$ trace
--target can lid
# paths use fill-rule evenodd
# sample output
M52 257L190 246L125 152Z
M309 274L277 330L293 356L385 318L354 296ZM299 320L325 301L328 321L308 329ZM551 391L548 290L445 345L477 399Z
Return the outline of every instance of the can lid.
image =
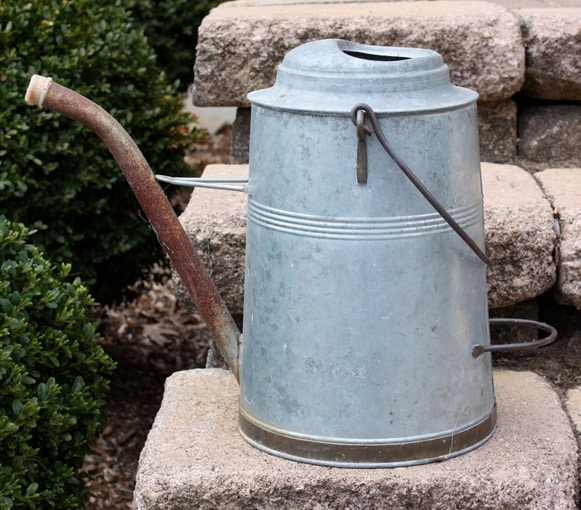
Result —
M285 110L327 113L347 113L355 103L364 102L371 105L377 113L396 112L417 112L456 108L476 101L478 95L473 91L453 86L450 82L449 70L438 53L432 50L413 48L385 47L359 44L339 39L327 39L304 44L288 52L278 70L275 85L268 89L251 92L248 97L251 104Z

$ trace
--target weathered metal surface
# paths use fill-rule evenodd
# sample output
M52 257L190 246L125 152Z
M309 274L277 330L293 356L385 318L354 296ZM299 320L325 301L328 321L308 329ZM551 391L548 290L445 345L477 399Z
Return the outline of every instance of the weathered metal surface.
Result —
M53 82L46 90L41 102L42 106L78 121L97 134L105 144L119 165L165 251L180 275L188 291L194 299L222 353L236 377L238 376L239 331L196 252L140 150L122 126L101 107L79 94Z
M488 257L478 245L451 216L432 194L424 185L414 172L394 151L381 129L374 111L369 105L363 104L357 104L352 109L352 120L357 126L358 138L361 142L360 130L362 129L364 120L360 120L362 112L369 116L373 129L370 133L374 133L381 145L391 158L404 173L416 188L448 224L466 243L479 258L485 263L489 263ZM359 165L359 143L358 141L358 167ZM359 179L358 173L358 182L363 183L367 182Z
M275 87L249 94L252 110L245 292L244 335L241 369L240 428L244 437L257 447L283 457L327 465L357 467L400 466L447 458L475 448L493 434L495 405L490 356L472 357L473 345L489 345L485 265L401 172L373 134L363 138L350 119L352 106L364 102L375 110L379 125L398 154L406 161L454 221L484 250L482 198L476 115L476 93L450 85L448 70L437 53L428 50L372 47L333 40L306 44L290 52L279 69Z

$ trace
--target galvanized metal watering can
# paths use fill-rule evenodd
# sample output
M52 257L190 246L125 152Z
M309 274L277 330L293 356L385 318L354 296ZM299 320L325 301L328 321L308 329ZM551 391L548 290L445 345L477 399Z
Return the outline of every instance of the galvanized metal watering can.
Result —
M389 467L410 465L445 459L475 449L492 435L497 417L489 351L510 349L523 344L490 347L482 199L475 92L450 85L448 69L436 51L369 46L340 40L323 40L299 46L285 57L272 88L249 94L252 110L249 183L241 189L248 193L248 214L243 339L139 150L120 125L93 102L42 77L33 77L26 100L78 119L102 137L123 170L168 255L194 298L232 371L240 381L240 431L247 441L263 450L293 460L340 467ZM549 336L524 346L544 345L556 339L556 331L544 323L513 321L547 330ZM193 185L212 186L217 184L197 180Z

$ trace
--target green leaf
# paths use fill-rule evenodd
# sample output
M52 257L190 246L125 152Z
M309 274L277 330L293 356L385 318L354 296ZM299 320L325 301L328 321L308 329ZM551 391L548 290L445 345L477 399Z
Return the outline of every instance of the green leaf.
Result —
M12 403L12 409L17 418L18 417L21 415L22 411L22 403L18 400L13 400Z

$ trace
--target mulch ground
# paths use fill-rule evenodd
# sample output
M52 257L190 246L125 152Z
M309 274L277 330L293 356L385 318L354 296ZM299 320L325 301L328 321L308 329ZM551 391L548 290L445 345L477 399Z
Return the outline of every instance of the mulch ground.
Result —
M135 298L113 307L107 307L102 310L103 347L118 363L111 385L106 407L107 418L105 427L98 439L91 447L91 454L86 457L84 469L89 475L87 484L92 494L88 508L97 510L130 509L139 455L162 399L164 379L173 372L185 369L203 367L210 340L209 334L199 316L190 312L178 303L171 289L168 273L156 268L148 279L140 281L133 290L136 294Z

